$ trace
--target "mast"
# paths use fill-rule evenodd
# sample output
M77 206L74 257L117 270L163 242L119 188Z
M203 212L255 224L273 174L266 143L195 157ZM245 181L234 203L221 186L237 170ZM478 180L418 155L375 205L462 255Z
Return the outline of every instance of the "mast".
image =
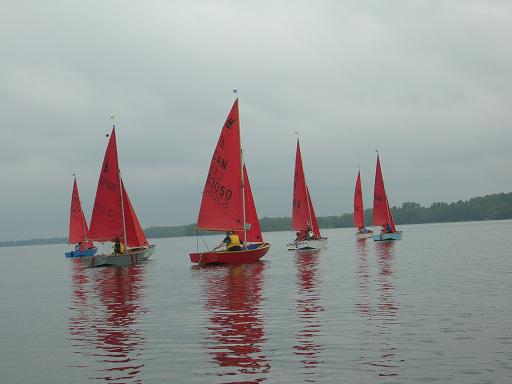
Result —
M240 171L241 175L241 181L242 201L243 223L243 238L244 244L246 241L246 223L245 200L245 188L243 168L244 168L244 159L243 152L241 135L240 112L240 107L238 103L238 116L240 136L240 151L241 167ZM237 95L238 90L234 88L233 93ZM235 98L238 100L238 96Z
M126 229L125 216L124 209L123 188L121 173L119 165L119 160L118 163L118 183L120 192L121 204L121 212L123 228L123 242L125 245L126 248L127 246ZM111 118L113 122L113 130L115 130L115 115L111 115ZM118 158L118 153L116 153L116 157ZM116 143L116 151L117 149L117 141Z
M385 201L386 215L387 223L393 226L394 226L394 224L391 213L388 199L383 178L380 161L380 157L377 148L375 151L377 154L377 166L378 170L380 173L380 184L382 185L382 189L383 197ZM374 199L374 203L375 205L375 201ZM375 213L375 208L374 211Z
M125 216L124 209L123 189L124 187L122 181L120 169L118 169L119 181L120 190L121 198L121 210L123 229L123 238L125 246L126 247L127 247L126 228Z
M386 211L388 222L391 225L390 209L388 200L387 193L385 189L385 183L384 185L383 175L382 177L382 185L384 193L386 205ZM378 156L379 166L380 164L380 160L378 150L376 150ZM381 171L381 176L382 174L382 169Z
M87 243L88 239L86 228L85 217L83 211L80 197L78 197L78 200L80 208L81 213L82 231L83 235L84 243ZM74 173L75 178L74 182L76 183L76 177ZM78 188L77 186L77 190L78 192Z
M313 228L312 221L311 212L310 201L310 197L309 190L307 185L305 173L304 171L303 164L300 165L302 165L303 175L304 179L304 183L306 191L306 197L308 210L309 222L308 226L312 226L310 227ZM300 138L297 138L298 148L300 148L299 139ZM301 162L302 164L302 154L301 156Z
M241 182L242 194L242 200L243 220L243 241L246 242L246 216L245 207L246 209L245 202L245 182L243 173L244 163L243 151L242 148L240 150L241 158L242 178L241 176L242 184Z

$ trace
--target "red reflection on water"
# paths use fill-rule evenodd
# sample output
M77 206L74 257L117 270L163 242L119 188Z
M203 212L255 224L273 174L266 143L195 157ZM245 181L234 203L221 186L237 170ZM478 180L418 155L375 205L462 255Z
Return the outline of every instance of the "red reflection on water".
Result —
M234 378L228 383L259 383L265 380L265 374L270 371L270 364L262 350L262 346L265 342L264 323L260 312L261 292L264 264L261 262L252 264L227 266L197 270L204 279L206 296L206 307L210 313L210 324L208 328L210 335L206 341L206 345L215 362L223 370L213 373L218 376L229 376ZM241 380L236 379L237 374Z
M298 313L302 327L297 336L297 345L294 347L296 355L300 356L303 368L308 369L303 373L309 375L314 375L315 371L311 370L324 362L319 359L319 353L325 348L318 344L315 337L319 335L321 331L319 322L317 318L317 313L325 310L319 304L320 297L317 286L318 281L317 279L320 250L318 250L296 252L295 261L297 272L298 290L299 296L297 303ZM306 381L311 382L315 382L314 378L310 377Z
M398 358L396 349L393 345L392 327L398 314L399 305L394 296L394 288L391 281L393 270L392 266L394 242L374 242L377 265L376 278L372 279L370 275L371 269L369 265L367 252L368 244L359 241L356 245L356 250L359 255L358 272L361 302L356 304L359 311L368 321L368 327L376 326L375 353L379 355L376 359L372 357L364 358L364 364L371 367L371 370L381 377L391 377L398 376L400 365L404 360Z
M76 315L71 317L69 329L77 357L77 363L74 367L93 368L101 375L88 378L94 381L103 380L111 383L142 382L136 378L144 365L138 362L141 355L141 347L143 340L136 326L139 315L147 310L139 304L140 298L140 291L143 287L143 267L139 265L121 268L109 267L94 269L84 269L80 261L76 260L73 265L73 293L70 309L75 311Z
M381 242L376 244L376 252L379 269L379 281L380 285L379 294L380 299L379 309L382 315L384 315L389 318L394 318L397 314L399 306L394 297L393 294L394 289L390 279L393 273L392 267L393 255L393 250L395 243L391 241L392 242Z
M368 258L367 251L368 249L367 240L357 239L356 242L356 250L359 256L359 261L357 270L358 276L359 285L359 289L361 296L361 302L357 303L356 306L363 316L370 316L371 312L369 292L369 279Z

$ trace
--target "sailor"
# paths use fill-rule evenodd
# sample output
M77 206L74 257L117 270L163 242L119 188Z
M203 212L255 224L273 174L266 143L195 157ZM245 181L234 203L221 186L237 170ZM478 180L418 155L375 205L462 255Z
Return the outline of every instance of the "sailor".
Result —
M238 251L242 250L242 246L243 242L244 241L240 240L239 236L233 233L233 231L226 231L226 236L220 244L216 247L213 249L215 250L225 245L227 250L231 252L232 251Z
M120 239L118 235L115 239L113 248L114 254L122 254L125 252L125 248L124 244L120 242Z
M392 228L390 224L388 223L386 223L386 224L382 226L381 231L381 233L390 233L392 232Z

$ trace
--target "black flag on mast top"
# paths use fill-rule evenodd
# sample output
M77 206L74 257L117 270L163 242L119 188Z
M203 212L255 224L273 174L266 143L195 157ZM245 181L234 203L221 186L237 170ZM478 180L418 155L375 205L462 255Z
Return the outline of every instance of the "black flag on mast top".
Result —
M233 93L236 94L237 94L237 89L233 89Z

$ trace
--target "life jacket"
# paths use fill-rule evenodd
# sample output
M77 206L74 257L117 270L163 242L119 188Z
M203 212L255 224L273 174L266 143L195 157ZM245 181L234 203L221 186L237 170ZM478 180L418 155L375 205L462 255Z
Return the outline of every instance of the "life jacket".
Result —
M124 254L125 252L125 247L123 243L119 243L119 248L116 247L116 244L114 244L114 253L119 254Z
M233 247L236 246L240 247L241 245L240 240L238 235L232 234L230 235L229 236L230 241L226 246L226 247L228 250Z

